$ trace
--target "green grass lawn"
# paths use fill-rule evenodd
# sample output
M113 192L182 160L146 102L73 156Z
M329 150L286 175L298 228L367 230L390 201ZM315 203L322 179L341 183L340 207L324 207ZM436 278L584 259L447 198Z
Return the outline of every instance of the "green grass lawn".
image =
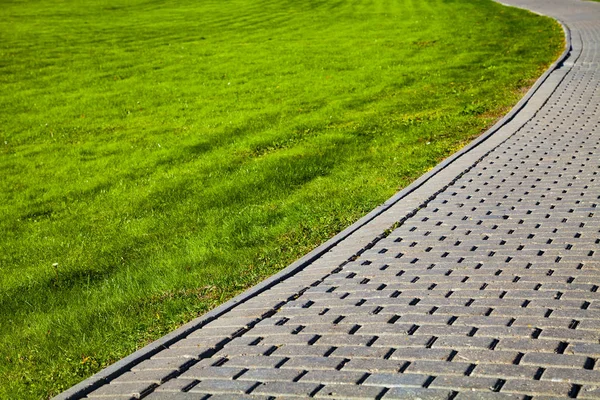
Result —
M562 50L563 37L560 27L549 19L487 1L421 0L182 0L175 2L150 0L4 0L0 16L0 398L44 398L57 393L265 278L335 234L490 126Z

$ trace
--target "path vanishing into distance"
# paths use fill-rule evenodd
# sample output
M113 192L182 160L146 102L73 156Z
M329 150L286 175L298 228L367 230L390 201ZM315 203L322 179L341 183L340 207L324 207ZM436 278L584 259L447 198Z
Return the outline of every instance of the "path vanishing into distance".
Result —
M301 397L352 399L511 399L600 398L600 3L571 0L502 0L507 3L557 18L566 26L567 50L509 115L480 138L445 161L352 226L273 277L59 395L57 399L78 398L217 399Z

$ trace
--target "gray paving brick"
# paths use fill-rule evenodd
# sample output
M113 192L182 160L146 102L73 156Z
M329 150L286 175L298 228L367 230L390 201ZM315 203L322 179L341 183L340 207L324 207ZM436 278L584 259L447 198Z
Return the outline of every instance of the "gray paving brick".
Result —
M519 353L514 351L490 350L463 349L465 350L459 350L455 358L457 361L461 361L473 363L488 363L511 364L517 357Z
M501 316L493 315L493 311L491 316L467 316L459 317L454 323L454 325L459 325L476 326L480 328L487 327L495 328L501 326L503 327L509 324L514 324L511 317L505 316Z
M347 399L375 399L383 392L383 388L371 386L355 386L344 385L328 384L316 393L315 398L324 398Z
M336 357L351 358L382 358L394 350L387 347L376 347L354 346L345 346L343 347L337 347L330 356Z
M171 392L176 393L183 392L192 387L196 385L199 381L195 379L188 379L179 377L176 379L172 379L162 384L155 389L156 392Z
M405 366L408 361L398 360L374 359L351 359L348 363L344 365L343 370L348 371L357 371L374 373L381 372L398 372Z
M272 400L272 396L266 396L252 394L250 395L233 394L223 393L219 393L210 395L209 399L214 400Z
M487 392L492 391L498 382L498 379L481 377L465 376L438 376L432 382L429 387L433 388L458 390L462 389L476 391L474 390Z
M414 374L406 373L400 374L396 373L392 374L388 373L376 373L369 376L363 383L363 385L371 386L394 387L398 386L401 387L422 387L429 378L429 375L425 374Z
M268 336L261 338L261 343L271 345L279 346L286 345L306 345L314 341L317 336L316 334L304 334L300 333L300 334L284 336L274 335L276 336ZM256 337L252 337L251 340L256 340Z
M460 349L477 349L475 348L484 349L489 349L494 342L494 338L482 337L472 337L460 336L456 337L450 336L444 336L439 338L432 344L432 348Z
M343 358L329 357L293 357L279 368L290 369L288 368L297 369L302 369L329 370L335 369L339 367L343 362Z
M243 336L239 337L235 337L224 346L250 346L254 345L259 344L265 345L265 338L259 338L248 336ZM279 336L273 336L276 338ZM261 340L258 339L263 339ZM256 341L259 340L258 342ZM273 343L268 343L271 344Z
M264 326L250 330L249 332L244 335L247 337L263 337L279 335L290 335L302 326L300 325L287 324L282 326Z
M279 395L308 397L318 389L319 385L315 383L287 382L266 382L256 387L252 392L252 394L266 395L281 396Z
M475 392L470 392L459 392L455 399L456 400L523 400L525 397L525 395L513 394L504 393L486 392L477 391ZM534 399L538 400L538 395Z
M600 343L570 343L565 352L566 354L583 355L597 358L600 357Z
M378 337L372 344L373 347L385 347L408 348L415 347L419 348L424 347L429 343L433 336L434 335L413 336L400 335L396 336L384 336Z
M136 382L134 383L113 383L106 385L104 385L97 389L92 393L88 394L88 398L138 398L147 393L157 386L156 383L144 382Z
M417 335L442 336L467 336L472 330L473 326L463 325L453 326L445 326L441 325L437 326L431 325L426 325L424 326L420 326L418 330L414 333Z
M244 369L239 367L214 367L210 366L198 367L197 368L194 366L181 374L179 377L189 379L231 379L236 376L240 374Z
M242 356L233 358L226 362L226 366L231 367L259 368L268 367L273 368L281 364L286 362L287 358L283 357L267 356L260 356L256 355L254 356Z
M323 356L332 350L332 346L326 345L310 345L284 345L276 349L272 354L276 356Z
M386 324L371 324L363 326L358 330L358 334L365 335L376 335L380 336L387 335L406 335L413 328L414 324L409 323L409 324L398 323L394 324L384 323Z
M505 338L517 338L521 339L530 337L535 333L535 328L531 327L507 327L498 326L496 327L483 327L479 329L476 333L478 337Z
M206 327L191 333L187 338L194 339L200 339L204 341L209 340L218 340L225 337L230 337L242 327L222 327L210 328Z
M374 335L367 335L357 334L355 335L324 335L318 339L319 340L315 343L320 345L345 346L364 346L378 338Z
M257 384L255 382L245 381L221 380L205 379L190 389L188 393L222 393L245 394Z
M566 398L572 389L572 385L568 383L528 380L509 379L503 386L501 390L502 393L520 393L533 394L557 396L562 396Z
M252 346L237 346L227 345L222 349L216 353L212 356L213 358L220 357L232 358L242 356L246 356L263 355L267 353L273 349L273 345L259 344Z
M198 393L174 392L163 392L158 391L151 393L143 399L158 400L202 400L208 396L209 396L209 393L203 394Z
M510 378L533 379L536 375L538 373L539 367L531 366L508 364L478 364L471 375L478 376L504 378Z
M336 370L318 370L320 371L313 370L302 376L300 382L328 383L335 384L339 384L343 383L348 384L357 384L368 374L362 371L350 371L344 370L340 371Z
M214 340L207 341L207 340L196 338L191 338L187 337L180 340L174 343L167 349L163 350L155 355L154 358L160 358L159 355L162 354L169 354L166 358L170 358L169 352L170 350L175 351L181 349L184 354L187 352L192 352L190 353L194 358L201 354L210 349L218 342L222 340L222 338L217 338Z
M599 386L595 385L589 385L585 384L587 385L583 385L579 392L577 397L583 399L596 399L600 398L600 384Z
M517 317L513 323L513 326L533 326L544 329L545 328L560 328L567 329L572 322L573 318L544 318L543 316L537 317L531 316L526 317Z
M434 375L439 375L443 374L452 375L464 375L467 370L471 367L471 363L457 362L445 362L421 360L413 361L406 370L407 373L420 373Z
M387 391L384 396L383 399L389 400L394 399L410 399L433 400L447 400L453 391L441 389L432 389L400 387L394 387Z
M119 376L112 381L114 383L127 383L146 382L159 384L160 383L171 378L171 377L175 375L175 371L163 370L146 370L144 371L130 371L123 374Z
M532 365L545 367L548 366L556 366L568 368L575 368L582 369L587 361L587 357L581 356L562 354L540 353L527 353L522 359L521 364L526 365Z
M557 382L564 382L584 384L595 384L600 386L600 371L594 370L563 368L547 368L541 377L541 380Z
M235 379L239 380L245 380L265 382L290 382L298 378L303 374L303 370L266 368L255 368L247 370Z
M453 350L448 349L418 348L400 348L393 352L389 358L395 360L438 360L443 361L447 360Z
M495 348L499 350L512 350L524 352L545 352L554 353L561 341L555 340L534 339L530 337L528 338L501 338Z
M158 353L152 357L152 360L165 359L197 359L210 348L205 347L195 346L193 347L186 347L172 348L166 349ZM175 362L181 362L180 360Z

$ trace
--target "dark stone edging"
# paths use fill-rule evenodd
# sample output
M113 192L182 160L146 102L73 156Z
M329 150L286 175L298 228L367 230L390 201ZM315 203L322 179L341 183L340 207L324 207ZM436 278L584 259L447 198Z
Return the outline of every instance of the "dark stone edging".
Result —
M522 99L511 109L509 113L483 134L466 146L449 157L359 220L281 271L205 314L195 319L124 358L109 366L87 379L66 390L54 398L55 400L80 399L105 384L178 341L230 311L237 306L269 289L306 268L319 258L367 224L422 186L439 173L449 167L456 161L483 143L517 116L527 105L529 101L553 72L561 67L571 52L572 46L570 30L558 19L564 31L566 44L565 49L559 57L537 81Z

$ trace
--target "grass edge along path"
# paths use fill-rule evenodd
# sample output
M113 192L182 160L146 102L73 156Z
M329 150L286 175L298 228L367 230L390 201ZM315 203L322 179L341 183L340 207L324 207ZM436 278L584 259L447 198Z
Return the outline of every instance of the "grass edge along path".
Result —
M28 3L8 2L0 16L0 150L0 271L0 398L41 398L54 395L273 274L350 224L475 137L506 112L561 51L562 29L549 19L487 1L470 4L440 0L355 2L297 1L182 1L175 6L150 1L77 2L66 7L59 0L44 0Z

